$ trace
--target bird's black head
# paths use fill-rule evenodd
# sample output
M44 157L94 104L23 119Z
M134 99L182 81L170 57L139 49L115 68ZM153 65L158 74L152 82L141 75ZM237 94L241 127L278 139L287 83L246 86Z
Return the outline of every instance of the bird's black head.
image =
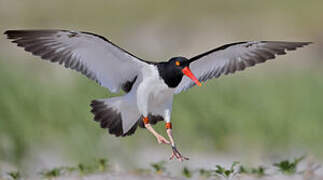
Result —
M157 64L158 70L160 75L165 82L170 88L174 88L178 86L178 85L181 81L184 75L188 76L190 78L200 86L200 82L197 79L193 74L189 68L190 61L187 58L183 57L172 57L168 62L164 62Z
M187 58L183 57L175 57L171 58L168 62L170 67L176 69L176 70L181 72L182 70L183 69L188 66L189 66L189 60Z

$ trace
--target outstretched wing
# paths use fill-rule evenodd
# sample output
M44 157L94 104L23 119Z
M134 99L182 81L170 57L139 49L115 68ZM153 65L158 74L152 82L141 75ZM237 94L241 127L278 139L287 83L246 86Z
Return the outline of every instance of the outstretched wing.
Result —
M73 69L80 72L89 78L96 81L102 86L107 88L112 92L118 92L122 88L128 88L129 84L133 83L140 72L141 67L147 65L147 62L140 59L122 49L103 37L92 33L61 30L9 30L5 32L9 40L12 39L14 43L23 48L34 55L39 56L43 59L58 63L63 65L67 68Z
M190 68L194 75L201 81L206 81L213 78L217 78L223 74L235 73L234 72L243 70L247 67L254 66L255 64L262 63L270 59L274 59L276 55L281 55L286 54L285 50L296 50L296 48L304 46L310 44L310 42L289 42L267 41L257 41L253 42L239 42L225 45L196 56L190 59ZM181 82L176 89L175 93L179 93L182 91L195 86L195 82L184 76Z

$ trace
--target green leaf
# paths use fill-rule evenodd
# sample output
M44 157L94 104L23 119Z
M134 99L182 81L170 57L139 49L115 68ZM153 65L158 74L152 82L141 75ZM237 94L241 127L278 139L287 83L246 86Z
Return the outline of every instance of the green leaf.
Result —
M226 177L230 176L230 174L234 171L229 170L225 170L224 174L225 174Z
M19 180L21 177L21 175L19 171L12 171L7 173L11 178L15 180Z
M155 171L155 172L159 174L165 172L166 171L165 164L167 162L163 161L159 161L161 162L153 163L152 162L151 166Z
M224 168L219 165L216 165L217 170L216 168L215 172L221 175L223 175L225 170Z
M44 170L39 173L45 178L52 178L61 176L63 174L62 172L62 168L55 168L48 170Z
M303 157L297 158L293 161L285 160L284 160L278 163L276 163L273 165L279 169L279 171L280 171L285 174L291 175L296 173L298 164L305 158L305 156L301 156Z
M185 177L190 178L192 177L192 174L190 170L186 167L184 167L182 171L182 173Z
M211 176L211 171L210 170L200 169L199 172L200 176L206 177L207 178Z
M233 162L233 163L230 168L231 169L226 169L223 167L219 165L216 165L215 173L222 176L227 177L228 177L232 174L234 173L234 169L237 164L239 164L239 162Z

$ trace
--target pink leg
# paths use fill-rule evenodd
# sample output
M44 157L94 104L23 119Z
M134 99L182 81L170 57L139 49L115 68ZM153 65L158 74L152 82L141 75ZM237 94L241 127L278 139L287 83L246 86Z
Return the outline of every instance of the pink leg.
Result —
M172 149L172 153L170 157L170 160L174 159L174 157L180 161L189 160L189 158L183 156L177 149L175 145L174 139L172 133L172 126L170 122L167 122L166 125L167 133L170 140Z
M163 143L164 144L170 144L170 142L165 138L155 131L149 122L149 121L148 117L144 117L143 120L145 126L147 130L151 132L156 138L159 144Z

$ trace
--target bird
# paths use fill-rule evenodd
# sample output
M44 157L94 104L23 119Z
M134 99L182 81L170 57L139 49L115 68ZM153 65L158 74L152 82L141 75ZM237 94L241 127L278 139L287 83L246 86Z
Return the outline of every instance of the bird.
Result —
M55 29L41 30L31 30L8 30L4 32L8 39L26 51L45 60L63 65L67 68L77 71L106 88L114 94L124 90L124 95L120 96L93 100L90 105L94 117L94 121L100 123L101 128L107 129L109 133L118 137L124 137L133 135L138 127L145 128L156 137L159 144L167 144L171 146L171 155L169 159L176 159L180 161L188 160L190 159L181 154L176 146L172 129L171 117L173 100L175 95L195 86L201 86L201 83L211 79L241 71L247 68L274 58L278 55L284 55L288 51L311 44L311 42L260 41L248 41L231 43L210 50L190 58L180 56L171 58L167 61L156 62L145 60L134 55L118 46L103 36L88 32ZM152 126L160 121L164 121L168 139L159 134Z

